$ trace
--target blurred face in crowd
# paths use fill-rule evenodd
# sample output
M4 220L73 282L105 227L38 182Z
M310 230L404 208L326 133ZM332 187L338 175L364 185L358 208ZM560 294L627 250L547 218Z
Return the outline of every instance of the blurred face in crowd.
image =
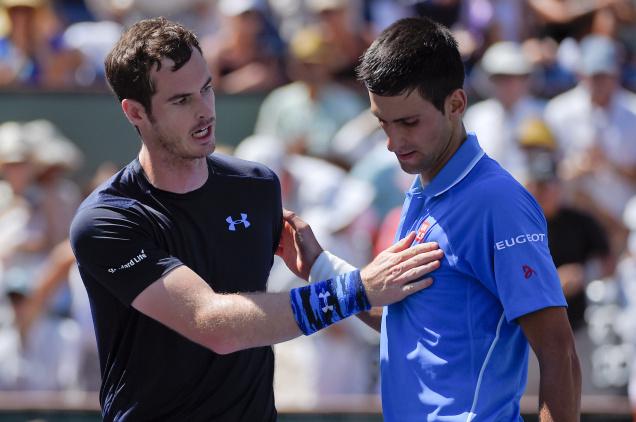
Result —
M151 100L151 112L147 113L142 123L138 125L147 148L163 155L182 160L189 160L202 158L213 152L215 147L215 101L210 72L206 63L200 52L195 48L189 61L176 71L172 71L173 61L164 57L160 70L153 69L151 76L156 91Z
M263 26L263 20L261 14L255 10L250 10L230 18L230 24L233 32L255 38L260 34Z
M527 190L533 195L543 210L545 217L550 218L558 212L561 200L561 191L560 182L556 179L543 181L533 180L527 182L526 185Z
M608 106L616 89L619 81L615 75L609 74L599 73L586 78L585 82L589 90L592 103L602 107Z
M19 162L15 162L3 163L0 170L3 178L9 183L13 192L17 195L23 194L32 183L34 175L33 166L29 161L21 161Z
M396 155L402 169L406 172L412 174L420 174L424 181L432 179L453 154L463 140L463 132L461 122L461 117L466 106L466 96L463 90L458 89L449 95L444 102L444 114L429 101L423 98L417 90L397 96L381 96L370 93L371 112L378 118L380 125L387 135L387 148Z
M323 10L318 13L321 23L329 27L340 28L344 28L349 25L348 12L344 6L340 8L328 8Z
M494 96L507 108L511 108L529 92L529 77L526 75L501 75L494 75L490 78L493 84L494 90Z

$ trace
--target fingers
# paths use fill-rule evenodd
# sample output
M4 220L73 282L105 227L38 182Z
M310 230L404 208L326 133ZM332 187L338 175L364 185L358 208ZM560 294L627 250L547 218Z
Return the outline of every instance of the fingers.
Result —
M417 281L407 284L402 287L402 291L408 295L410 295L420 291L428 287L433 283L433 279L429 277L425 279Z
M307 226L307 223L299 217L293 212L289 210L283 208L283 217L284 221L288 223L295 231L299 231L303 227Z
M400 256L403 260L408 259L424 252L428 252L438 250L443 254L443 250L442 252L437 242L426 242L428 243L418 244L405 250L400 252Z
M408 248L412 243L415 238L416 235L414 231L407 233L407 236L402 239L388 248L387 247L386 251L393 252L399 252L404 250Z
M441 264L439 260L435 260L433 261L424 263L410 268L404 262L402 269L402 273L394 279L395 284L406 284L436 270ZM409 265L413 265L411 262Z

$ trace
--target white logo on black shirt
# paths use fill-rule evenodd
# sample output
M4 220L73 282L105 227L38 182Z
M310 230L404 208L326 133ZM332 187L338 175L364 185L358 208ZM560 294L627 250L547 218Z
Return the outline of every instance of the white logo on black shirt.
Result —
M143 260L147 258L147 256L144 251L143 249L142 249L139 254L127 262L121 265L117 268L109 268L108 271L110 274L114 273L118 270L127 269L132 267Z

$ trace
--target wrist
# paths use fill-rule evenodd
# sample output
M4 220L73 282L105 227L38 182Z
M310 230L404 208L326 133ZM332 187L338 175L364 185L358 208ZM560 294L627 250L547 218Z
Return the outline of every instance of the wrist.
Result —
M323 250L315 260L311 268L308 280L310 283L335 277L338 275L349 272L354 271L355 267L344 260L328 252Z
M363 311L369 310L371 306L366 294L364 286L361 279L359 270L355 270L336 277L290 290L290 302L296 323L305 335L309 335L338 321Z

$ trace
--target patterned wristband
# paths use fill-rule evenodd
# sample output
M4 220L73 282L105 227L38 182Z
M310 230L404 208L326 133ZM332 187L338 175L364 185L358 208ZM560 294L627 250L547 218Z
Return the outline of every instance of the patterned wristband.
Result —
M334 278L318 282L290 290L290 301L295 320L299 327L305 335L309 335L338 321L347 317L371 308L358 269L338 276Z

